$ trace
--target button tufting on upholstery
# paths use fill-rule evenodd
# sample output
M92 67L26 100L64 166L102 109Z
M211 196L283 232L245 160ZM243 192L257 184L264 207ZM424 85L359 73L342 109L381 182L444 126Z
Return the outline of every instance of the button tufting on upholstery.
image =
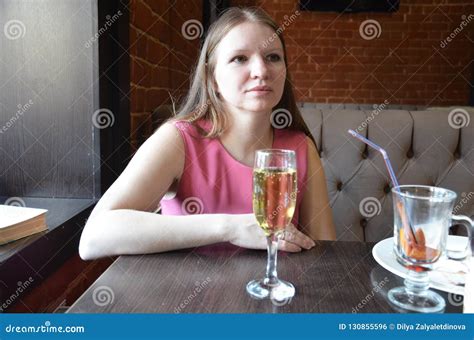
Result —
M406 157L409 159L413 158L414 156L414 152L411 150L410 149L407 153Z
M367 226L368 222L366 218L364 218L360 220L360 224L362 228L365 228Z
M341 191L342 189L342 182L337 182L337 185L336 186L338 191Z
M461 158L461 157L460 153L457 151L453 154L455 160L457 160Z
M368 157L368 155L367 150L364 150L361 154L362 159L367 159Z
M383 189L386 194L389 194L391 190L391 188L389 184L386 184L384 188L385 189Z

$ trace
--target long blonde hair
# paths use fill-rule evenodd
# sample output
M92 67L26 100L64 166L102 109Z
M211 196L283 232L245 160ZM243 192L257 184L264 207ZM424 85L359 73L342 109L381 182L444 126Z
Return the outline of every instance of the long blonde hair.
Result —
M265 12L257 8L240 8L234 7L227 10L210 26L193 74L192 82L188 94L179 109L175 120L182 120L190 122L198 127L195 123L202 119L210 120L213 128L204 135L212 138L220 136L226 128L225 108L214 88L215 52L219 43L229 31L241 23L248 22L260 23L269 26L279 38L283 46L285 67L287 67L286 49L281 29ZM287 110L291 115L292 122L288 129L301 131L314 140L297 106L288 71L287 71L282 98L273 110Z

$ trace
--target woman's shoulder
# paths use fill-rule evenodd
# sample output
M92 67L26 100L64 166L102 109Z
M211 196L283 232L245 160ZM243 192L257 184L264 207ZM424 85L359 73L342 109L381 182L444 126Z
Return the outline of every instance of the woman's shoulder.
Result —
M180 134L177 126L171 122L165 122L151 135L139 149L138 152L146 152L147 156L150 160L163 157L165 155L173 158L173 161L177 161L184 158L184 141Z
M183 119L175 119L169 122L169 124L173 125L178 132L185 137L191 136L189 137L201 138L205 135L209 128L209 122L202 120L191 122L187 120Z
M181 140L179 131L182 129L182 125L180 122L172 121L168 121L164 123L151 135L149 139L153 141L160 141L165 140L179 142L177 141Z

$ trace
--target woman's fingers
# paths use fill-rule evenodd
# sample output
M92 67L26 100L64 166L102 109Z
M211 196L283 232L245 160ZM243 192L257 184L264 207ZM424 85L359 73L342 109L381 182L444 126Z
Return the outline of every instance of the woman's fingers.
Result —
M280 250L290 252L299 252L303 249L302 248L293 243L284 240L280 240L279 247Z
M307 249L309 249L316 245L315 244L313 240L309 237L295 228L294 226L290 225L285 231L283 235L283 240L294 244L299 247Z

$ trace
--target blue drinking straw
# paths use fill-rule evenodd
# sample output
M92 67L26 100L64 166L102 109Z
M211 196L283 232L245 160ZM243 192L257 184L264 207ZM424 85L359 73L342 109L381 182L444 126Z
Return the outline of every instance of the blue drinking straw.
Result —
M371 141L367 139L361 135L350 129L347 131L353 136L357 138L375 149L381 153L393 184L396 189L397 192L400 192L398 186L399 186L398 182L396 178L392 167L386 151L382 148Z
M381 153L390 176L393 185L396 191L400 193L399 185L389 159L386 151L382 148L376 144L349 128L348 133L375 149ZM412 226L409 220L409 215L404 208L408 223L411 231L416 243L418 243Z

